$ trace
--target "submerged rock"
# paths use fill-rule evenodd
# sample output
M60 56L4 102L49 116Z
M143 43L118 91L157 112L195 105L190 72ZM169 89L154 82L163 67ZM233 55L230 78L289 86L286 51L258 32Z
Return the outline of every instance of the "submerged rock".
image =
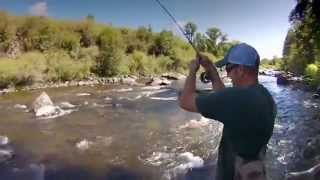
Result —
M88 93L77 93L76 96L90 96L92 94Z
M27 106L25 105L20 104L16 104L15 103L14 108L21 109L27 109Z
M75 108L77 106L75 105L74 105L68 102L62 102L58 105L62 108L66 108L65 109L71 108Z
M9 144L9 138L6 136L0 136L0 146L4 146Z
M320 164L317 165L307 170L299 172L292 172L287 174L285 180L319 180L320 178Z
M14 154L13 150L9 149L0 149L0 163L6 162L7 161L13 158Z
M307 159L311 159L315 157L317 155L318 151L320 148L320 135L317 136L312 138L308 140L307 139L307 143L303 152L303 157Z
M288 85L289 84L289 80L288 77L282 74L278 74L280 75L277 75L277 84L280 85Z
M93 142L86 140L88 139L83 139L83 140L77 143L76 146L78 149L83 151L88 150L93 143Z
M316 93L311 96L315 99L319 99L320 97L320 95Z

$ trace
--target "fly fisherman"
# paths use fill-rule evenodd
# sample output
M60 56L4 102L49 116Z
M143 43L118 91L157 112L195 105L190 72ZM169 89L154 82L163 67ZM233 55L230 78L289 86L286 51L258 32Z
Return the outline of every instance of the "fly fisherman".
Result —
M276 107L273 98L265 87L258 82L258 74L260 59L256 50L247 44L241 43L230 48L224 58L215 65L205 56L200 55L190 63L189 70L189 74L186 80L184 88L179 98L179 104L181 108L191 112L197 112L205 117L219 121L224 124L224 127L220 144L216 180L266 180L265 167L263 161L268 141L272 135L276 113ZM212 83L213 93L197 95L195 92L196 88L196 74L200 65L205 69L208 76ZM225 87L217 71L216 66L219 67L225 66L227 72L227 76L232 80L233 87Z

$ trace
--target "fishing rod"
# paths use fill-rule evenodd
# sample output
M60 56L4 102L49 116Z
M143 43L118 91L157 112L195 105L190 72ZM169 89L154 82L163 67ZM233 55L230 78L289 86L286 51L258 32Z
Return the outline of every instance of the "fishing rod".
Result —
M164 11L173 21L176 26L188 41L188 43L192 46L196 53L200 58L200 53L192 41L192 36L189 36L189 35L181 26L175 18L170 12L160 1L161 0L155 0L158 4ZM200 80L204 83L208 83L212 81L208 78L208 76L206 72L202 72L200 76Z
M159 5L167 14L173 21L178 28L184 36L188 41L189 43L193 48L196 52L198 55L199 53L199 52L195 46L192 41L192 38L189 36L187 35L189 35L181 26L175 18L170 12L160 1L161 0L155 0Z

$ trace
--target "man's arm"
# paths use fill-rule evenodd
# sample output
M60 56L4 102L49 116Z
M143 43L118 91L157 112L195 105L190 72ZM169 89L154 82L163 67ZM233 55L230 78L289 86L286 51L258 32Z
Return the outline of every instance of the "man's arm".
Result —
M195 88L196 90L196 72L197 72L199 68L199 64L198 60L195 60L191 62L190 67L189 74L186 80L183 91L179 97L179 103L180 107L188 111L193 112L198 112L196 105L195 98L196 100Z

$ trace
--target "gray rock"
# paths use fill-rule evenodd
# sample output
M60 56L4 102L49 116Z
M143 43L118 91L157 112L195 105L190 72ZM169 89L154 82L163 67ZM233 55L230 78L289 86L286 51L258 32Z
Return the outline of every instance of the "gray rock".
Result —
M285 180L319 180L320 178L320 164L317 165L307 170L299 172L292 172L287 174Z
M45 106L52 106L54 105L50 98L47 94L46 92L42 92L40 96L38 96L32 104L32 109L33 109L35 113L41 108Z
M0 149L0 163L6 162L7 161L13 158L14 154L14 152L12 150L8 149Z
M0 136L0 146L4 146L9 144L9 138L6 136Z
M311 96L315 99L319 99L320 97L320 95L317 93L316 93Z
M164 78L153 77L150 81L145 84L148 85L155 86L162 85L170 85L171 83L172 82Z
M25 105L20 104L16 104L15 106L14 104L14 108L21 109L27 109L27 106Z
M131 85L129 86L136 85L137 85L137 83L135 79L130 77L124 77L120 79L120 81L122 84Z
M42 94L38 97L36 99L32 104L32 108L34 112L37 117L42 116L49 116L60 113L62 110L58 106L54 106L54 105L49 96L44 92L42 92Z
M77 106L75 105L74 105L68 102L62 102L58 105L62 108L66 108L65 109L71 108L75 108Z
M78 86L84 86L86 83L84 81L80 81L79 83L78 81Z

